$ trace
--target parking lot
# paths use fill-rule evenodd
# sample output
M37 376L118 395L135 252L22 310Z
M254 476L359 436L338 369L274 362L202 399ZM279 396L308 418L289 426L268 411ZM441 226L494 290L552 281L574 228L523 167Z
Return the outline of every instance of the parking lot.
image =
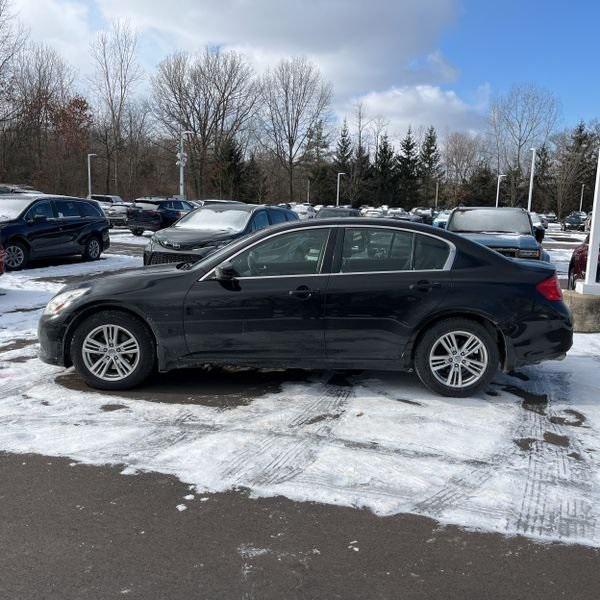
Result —
M95 263L66 259L2 276L0 328L0 451L3 558L0 597L104 598L115 597L163 598L159 583L169 581L170 598L205 597L388 597L392 592L404 598L457 597L489 586L495 598L547 598L576 586L577 598L595 598L598 578L590 562L598 559L600 496L600 412L598 407L600 335L577 335L568 358L496 376L490 387L473 399L444 398L426 391L414 375L367 371L347 373L236 369L196 369L160 375L134 391L109 393L90 390L73 371L45 365L36 358L36 324L43 306L65 283L139 266L145 239L113 231L111 252ZM545 244L564 279L570 253L582 240L582 235L549 231Z

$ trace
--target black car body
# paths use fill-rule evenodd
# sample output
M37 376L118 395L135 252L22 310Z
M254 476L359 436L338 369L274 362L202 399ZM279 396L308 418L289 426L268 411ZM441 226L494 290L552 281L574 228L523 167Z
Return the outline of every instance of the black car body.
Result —
M562 221L561 225L561 229L564 231L572 230L579 231L585 231L585 223L588 215L583 216L581 213L571 213Z
M80 254L91 260L99 258L100 254L110 246L109 231L109 223L96 202L85 199L60 196L28 194L0 196L0 237L6 252L5 265L8 270L24 268L29 260Z
M221 249L194 265L158 265L103 277L67 288L50 302L39 323L40 355L45 362L62 365L74 364L89 384L103 389L119 389L139 384L157 366L160 371L205 364L233 364L258 367L415 370L423 382L436 392L454 396L469 395L490 381L499 365L505 370L564 356L573 343L571 317L561 295L554 269L541 261L515 262L467 239L436 228L390 220L361 218L299 222L260 230ZM443 385L447 369L454 369L461 358L459 346L455 357L436 355L443 339L454 333L465 336L463 354L471 351L468 340L474 335L481 360L469 364L473 370L486 369L473 384ZM108 325L116 332L108 343L100 337ZM433 375L435 368L442 369L441 383ZM120 368L130 372L123 377Z
M245 235L272 225L298 220L298 216L292 211L284 208L231 202L232 203L209 203L185 216L172 226L156 233L151 239L144 252L144 264L149 265L176 262L196 262L218 249Z
M163 198L141 198L133 202L127 211L127 224L132 233L136 235L142 235L145 230L152 231L158 231L170 226L190 211L197 207L186 201L177 199Z
M550 261L550 256L543 248L541 243L544 238L545 232L543 227L534 227L526 210L521 208L513 208L473 207L471 208L457 208L452 211L448 219L446 229L484 245L507 257L517 259Z

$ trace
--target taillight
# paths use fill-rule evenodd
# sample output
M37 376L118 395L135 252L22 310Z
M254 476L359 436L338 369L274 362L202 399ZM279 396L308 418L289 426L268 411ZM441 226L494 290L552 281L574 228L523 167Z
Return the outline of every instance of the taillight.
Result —
M555 273L550 277L537 284L536 288L539 293L545 298L550 301L559 301L563 299L562 293L557 275Z

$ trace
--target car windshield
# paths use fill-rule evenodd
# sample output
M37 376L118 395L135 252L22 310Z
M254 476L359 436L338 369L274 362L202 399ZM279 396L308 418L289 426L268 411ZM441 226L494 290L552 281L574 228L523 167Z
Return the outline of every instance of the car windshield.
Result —
M251 212L247 210L242 210L233 207L224 209L214 205L201 208L189 213L178 221L174 226L177 227L210 231L225 231L240 232L245 228L250 218Z
M531 234L531 225L526 213L519 210L507 210L480 209L476 210L457 211L453 214L448 227L449 231L460 233L508 233Z
M0 199L0 222L16 219L31 202L31 199L4 198L6 199Z

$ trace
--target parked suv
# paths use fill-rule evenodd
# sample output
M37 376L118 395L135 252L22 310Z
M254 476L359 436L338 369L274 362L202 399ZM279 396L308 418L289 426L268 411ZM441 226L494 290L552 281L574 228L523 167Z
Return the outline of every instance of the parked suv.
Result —
M509 258L550 261L548 253L543 249L541 244L545 235L544 227L534 227L527 211L521 208L511 208L475 207L473 208L455 208L448 219L447 230L461 235L486 246Z
M585 213L573 212L565 218L561 224L561 229L564 231L574 230L577 231L584 231L585 227L585 223L587 216Z
M141 236L145 230L156 231L169 227L178 220L196 207L189 202L177 199L161 198L152 197L138 199L127 209L127 224L131 232L137 236Z
M195 262L233 241L250 233L272 225L298 220L298 215L293 211L278 207L254 205L233 202L227 203L209 204L186 215L172 226L157 233L152 237L144 252L144 265L178 262Z
M96 260L110 245L108 221L97 204L91 200L61 196L23 194L0 197L0 237L5 249L5 266L7 270L16 270L24 268L30 260L80 254L87 260Z

